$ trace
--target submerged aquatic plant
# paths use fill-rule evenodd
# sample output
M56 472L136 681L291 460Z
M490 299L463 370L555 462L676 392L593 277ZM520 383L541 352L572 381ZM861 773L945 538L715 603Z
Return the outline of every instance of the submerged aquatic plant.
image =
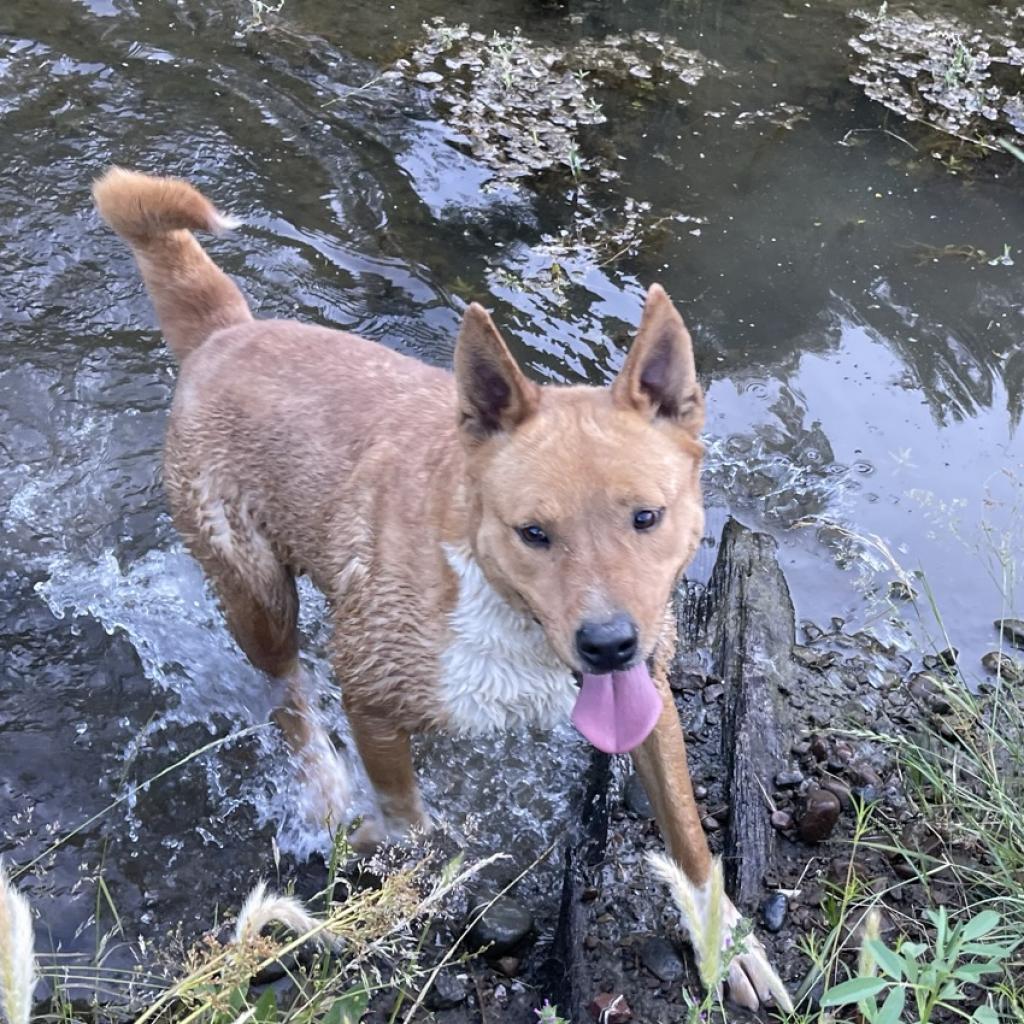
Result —
M1024 7L1015 10L989 9L979 16L988 20L973 26L939 14L922 17L910 10L890 11L885 4L875 13L859 10L852 14L866 26L849 42L857 57L851 81L863 87L866 95L908 120L922 122L943 133L985 149L996 150L1004 137L1017 142L1024 140L1024 93L1021 89L1024 49L1019 40L1020 23L1024 17Z
M604 123L607 119L594 88L629 84L645 91L656 81L695 86L709 69L721 67L666 36L651 31L586 40L566 49L538 44L518 30L488 35L437 17L424 25L424 39L407 58L397 62L386 77L405 77L432 90L448 124L467 140L474 156L493 170L499 180L513 182L553 170L567 172L578 185L586 171L606 180L615 177L614 169L584 148L580 135L585 128Z
M36 973L33 931L29 904L10 882L2 863L0 863L0 1015L6 1024L29 1024Z

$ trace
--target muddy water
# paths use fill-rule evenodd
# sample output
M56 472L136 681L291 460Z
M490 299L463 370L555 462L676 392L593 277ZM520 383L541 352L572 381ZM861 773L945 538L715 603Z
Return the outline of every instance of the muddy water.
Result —
M128 255L89 211L88 181L110 162L187 175L246 223L240 233L209 246L265 315L296 316L358 332L440 364L448 359L462 301L473 296L492 306L518 353L539 377L604 382L619 364L647 282L664 282L690 321L709 398L709 543L694 572L709 569L716 525L728 510L779 537L800 615L820 622L835 614L916 646L935 626L884 600L892 574L883 551L853 544L846 533L877 536L908 570L922 567L972 672L1003 607L992 550L1017 531L1024 465L1019 423L1024 394L1021 173L1008 162L951 168L925 151L921 134L890 119L846 82L849 23L844 4L584 2L548 6L523 0L393 3L294 0L257 30L249 3L11 0L0 9L0 537L0 658L0 854L32 869L30 883L52 946L89 951L115 922L94 881L102 873L129 937L208 920L272 866L272 845L301 854L323 842L291 821L285 756L264 723L269 695L229 641L197 571L174 537L161 497L158 453L174 376ZM512 187L486 188L494 172L447 123L431 86L380 76L422 39L422 21L436 15L489 33L521 27L528 40L570 53L584 41L643 30L661 33L719 63L695 86L649 78L593 93L608 120L579 138L595 181L603 167L616 175L600 185L559 172ZM455 831L528 861L556 831L583 752L568 730L551 737L515 737L476 747L432 739L418 750L430 802ZM330 693L321 600L307 591L302 619L326 714L343 740L346 731ZM662 227L633 249L579 226L596 219L612 239L633 202ZM117 799L117 807L49 854L49 845ZM225 741L148 786L145 780L218 739Z

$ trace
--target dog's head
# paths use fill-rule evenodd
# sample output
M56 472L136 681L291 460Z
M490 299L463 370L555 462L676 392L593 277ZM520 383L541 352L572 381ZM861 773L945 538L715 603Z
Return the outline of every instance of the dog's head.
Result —
M703 511L699 478L702 449L698 439L704 416L703 395L696 376L690 338L681 317L659 285L649 290L639 331L618 377L608 388L538 386L523 375L484 308L472 304L465 315L455 353L461 436L467 455L474 552L492 586L540 622L554 651L571 669L588 677L625 672L650 657L663 627L672 587L693 555L703 533Z

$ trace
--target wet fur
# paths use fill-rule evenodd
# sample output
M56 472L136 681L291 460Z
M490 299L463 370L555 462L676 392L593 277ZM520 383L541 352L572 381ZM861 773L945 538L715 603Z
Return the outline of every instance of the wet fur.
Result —
M314 787L325 776L323 749L305 708L299 667L295 575L307 572L329 600L333 629L333 662L354 736L382 812L368 839L394 835L425 821L410 758L409 735L428 728L467 731L565 715L571 671L581 669L573 641L582 620L624 611L633 617L665 709L653 734L634 754L672 855L697 886L707 883L711 864L689 779L681 729L665 673L675 643L669 596L702 537L703 515L699 480L703 402L686 327L662 289L652 286L637 337L620 374L610 388L538 386L523 376L485 310L474 304L467 310L457 342L454 376L352 335L289 321L254 320L238 288L209 260L190 232L222 228L225 219L189 184L114 169L93 187L99 212L132 246L167 340L181 364L165 447L165 484L175 524L212 583L237 641L254 664L283 682L287 695L278 719ZM526 546L514 529L528 523L542 524L553 542L544 552ZM632 528L636 508L665 509L660 525L644 534ZM501 629L501 642L487 644L488 630ZM753 987L740 999L756 1006Z

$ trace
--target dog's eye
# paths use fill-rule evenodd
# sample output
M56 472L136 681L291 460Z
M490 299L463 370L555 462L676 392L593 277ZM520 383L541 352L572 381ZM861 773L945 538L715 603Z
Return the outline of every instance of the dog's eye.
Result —
M550 543L548 536L542 528L533 524L518 528L516 531L525 544L534 547L548 547Z
M657 525L661 518L664 510L662 509L643 509L635 512L633 518L633 524L635 529L639 531L645 531L650 529Z

